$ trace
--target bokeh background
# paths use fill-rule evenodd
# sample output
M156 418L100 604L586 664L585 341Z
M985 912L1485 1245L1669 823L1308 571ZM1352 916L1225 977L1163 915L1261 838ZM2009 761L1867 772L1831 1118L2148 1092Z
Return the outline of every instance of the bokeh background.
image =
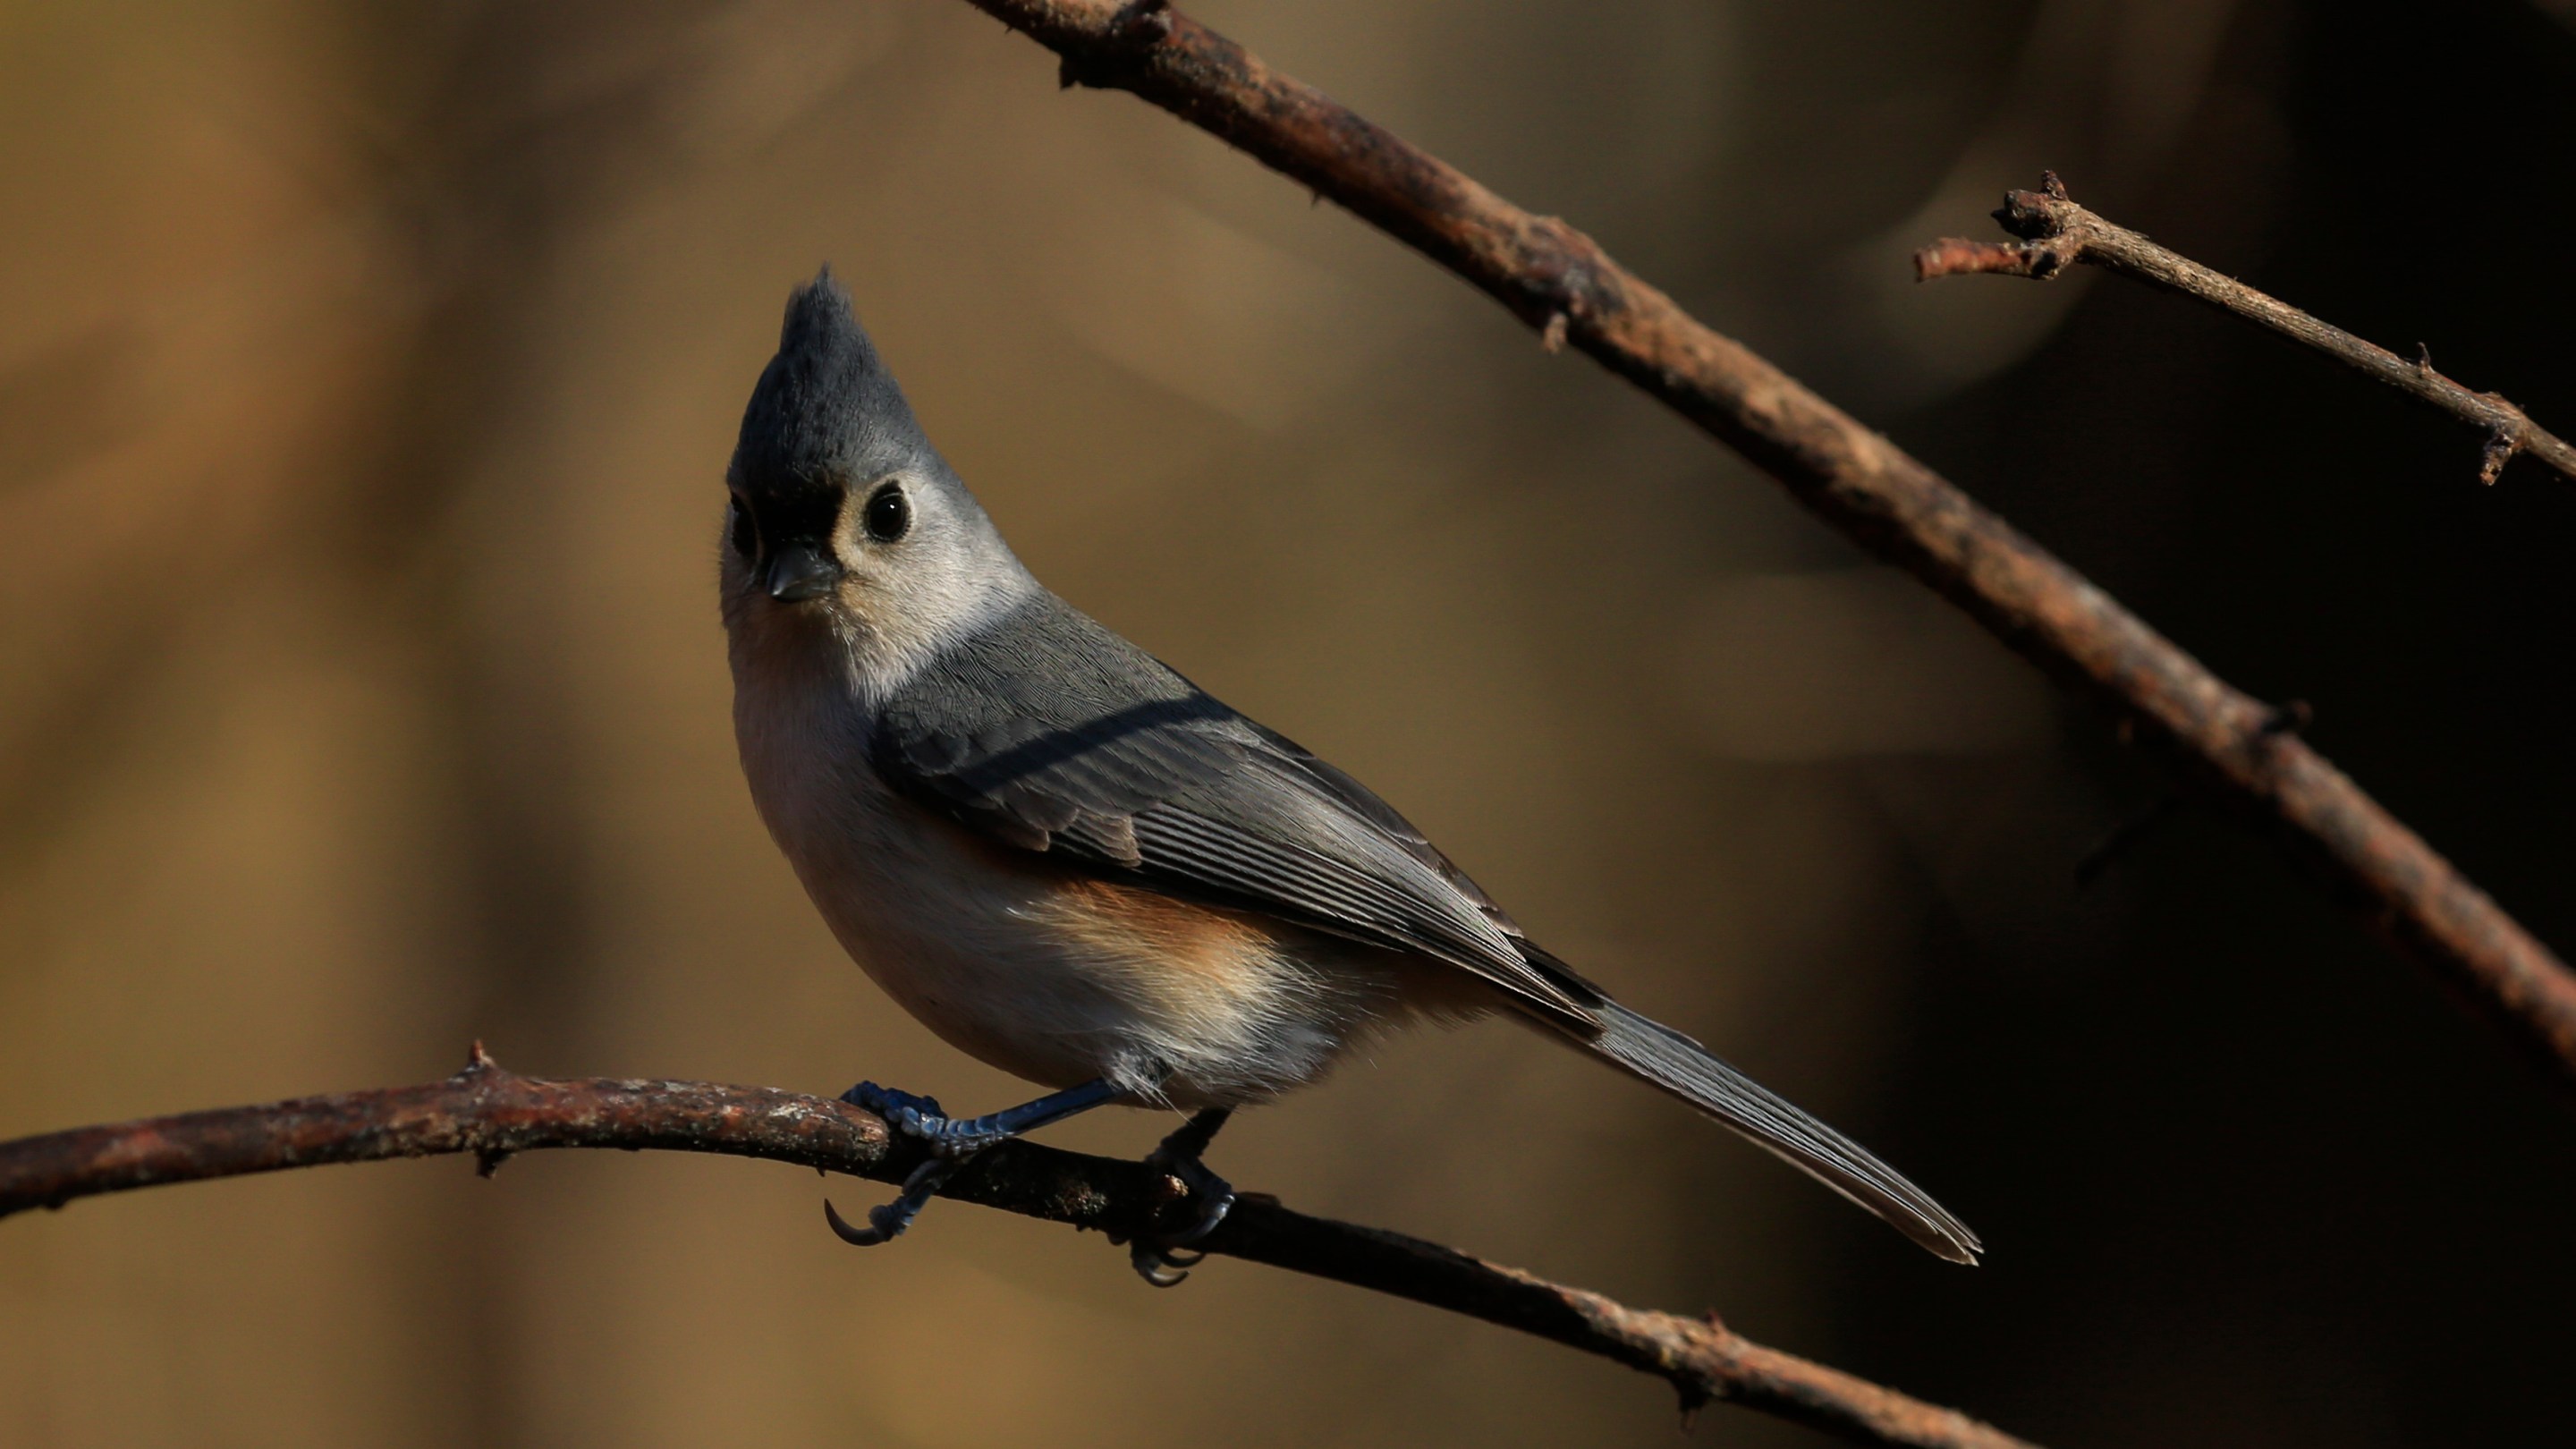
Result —
M840 957L754 821L733 757L713 586L723 460L788 289L832 261L944 447L1042 577L1224 696L1372 780L1561 952L1884 1151L1986 1233L1989 1266L1954 1270L1678 1108L1506 1026L1410 1040L1228 1133L1216 1160L1239 1184L1732 1325L2061 1445L2523 1445L2563 1434L2576 1336L2576 1122L2525 1067L2244 829L2192 805L2083 891L2074 863L2171 781L1909 582L1871 566L1729 455L1353 220L1129 97L1056 90L1052 58L953 0L716 3L92 5L0 3L0 1135L446 1073L478 1036L521 1071L703 1077L832 1091L865 1074L987 1110L1018 1090L904 1020ZM2562 950L2576 943L2564 730L2576 490L2523 464L2481 489L2474 434L2222 318L2107 280L1911 282L1907 254L2055 166L2082 201L2571 427L2576 13L2536 0L1964 0L1939 6L1835 0L1210 0L1205 18L1535 209L1569 216L1643 273L1920 451L2251 691L2315 704L2314 739ZM1674 1442L1670 1395L1619 1368L1414 1307L1222 1260L1156 1294L1096 1239L950 1205L894 1250L853 1253L823 1231L813 1175L727 1160L554 1153L481 1181L454 1159L140 1193L0 1224L0 1445L1653 1445ZM1808 1432L1713 1409L1703 1442L1800 1446ZM1054 1135L1133 1154L1166 1125L1131 1114Z

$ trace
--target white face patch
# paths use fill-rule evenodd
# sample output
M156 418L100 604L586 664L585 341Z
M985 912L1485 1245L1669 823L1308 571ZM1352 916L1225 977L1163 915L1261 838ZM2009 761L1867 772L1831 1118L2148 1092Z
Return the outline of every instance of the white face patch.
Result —
M977 506L951 483L917 475L897 474L848 491L831 543L845 573L831 601L847 630L852 684L872 706L892 694L945 648L975 635L1039 587ZM899 537L881 539L870 528L871 507L886 493L901 500L907 519Z
M735 549L725 547L725 616L738 645L757 638L765 646L811 648L827 638L837 644L849 689L872 711L945 649L973 637L1040 588L977 505L953 479L925 472L897 472L845 489L828 544L843 574L830 595L806 603L784 603L769 597ZM764 627L781 610L816 610L829 625L828 631ZM900 529L887 526L899 514Z

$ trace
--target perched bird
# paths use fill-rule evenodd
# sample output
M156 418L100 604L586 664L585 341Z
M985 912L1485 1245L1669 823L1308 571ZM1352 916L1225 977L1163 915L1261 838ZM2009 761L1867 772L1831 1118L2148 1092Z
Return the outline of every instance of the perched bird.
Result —
M1403 1022L1507 1014L1680 1098L1817 1178L1946 1260L1975 1262L1979 1238L1907 1179L1682 1035L1631 1011L1541 947L1401 815L1346 773L1228 707L1042 586L931 444L828 270L790 297L778 349L752 393L729 469L721 580L741 760L760 814L840 943L887 993L954 1047L1054 1092L971 1121L947 1118L932 1100L863 1083L846 1097L929 1144L933 1154L865 1229L830 1220L850 1242L881 1243L902 1232L957 1164L990 1145L1107 1102L1193 1112L1151 1159L1192 1187L1201 1212L1190 1232L1132 1249L1141 1274L1167 1284L1233 1198L1198 1159L1229 1113L1315 1081L1360 1040Z

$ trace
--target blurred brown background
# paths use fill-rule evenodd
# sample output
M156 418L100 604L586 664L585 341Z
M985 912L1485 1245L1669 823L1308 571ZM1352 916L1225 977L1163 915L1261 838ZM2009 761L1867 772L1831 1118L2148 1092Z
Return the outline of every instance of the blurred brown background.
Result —
M1910 583L1875 570L1728 455L1352 220L1128 97L1057 93L1052 59L952 0L638 4L14 4L0 20L0 1134L443 1074L477 1036L524 1072L695 1076L835 1091L864 1074L988 1110L1018 1087L935 1044L841 959L754 821L733 759L712 583L722 464L788 288L833 261L939 440L1042 577L1221 694L1375 782L1560 951L1884 1151L1986 1233L1991 1265L1955 1271L1676 1107L1504 1026L1414 1041L1228 1133L1216 1162L1240 1184L1731 1324L2063 1445L2524 1444L2564 1431L2576 1122L2480 1030L2237 826L2190 808L2082 893L2072 863L2170 782ZM2316 704L2314 738L2553 942L2576 946L2563 734L2576 492L2524 464L2480 490L2475 436L2240 327L2119 283L1910 282L1906 254L2052 166L2106 213L2573 426L2576 15L2527 0L2400 6L2321 0L1402 0L1229 1L1204 17L1531 207L1568 216L1694 308L1892 431L2252 691ZM951 1205L889 1251L835 1245L810 1174L725 1160L557 1153L480 1182L456 1159L147 1192L0 1225L0 1446L1670 1444L1670 1396L1621 1369L1413 1307L1225 1261L1155 1294L1099 1241ZM1813 1435L1715 1409L1702 1441L1792 1446ZM1165 1125L1129 1114L1055 1136L1132 1154Z

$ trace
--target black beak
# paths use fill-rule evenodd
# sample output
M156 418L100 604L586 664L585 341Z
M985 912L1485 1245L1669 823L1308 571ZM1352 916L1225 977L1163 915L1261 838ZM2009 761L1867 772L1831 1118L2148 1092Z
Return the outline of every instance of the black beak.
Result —
M830 590L839 577L839 567L819 549L812 544L787 544L776 550L769 561L767 571L767 590L774 599L791 603L808 601L821 596Z

